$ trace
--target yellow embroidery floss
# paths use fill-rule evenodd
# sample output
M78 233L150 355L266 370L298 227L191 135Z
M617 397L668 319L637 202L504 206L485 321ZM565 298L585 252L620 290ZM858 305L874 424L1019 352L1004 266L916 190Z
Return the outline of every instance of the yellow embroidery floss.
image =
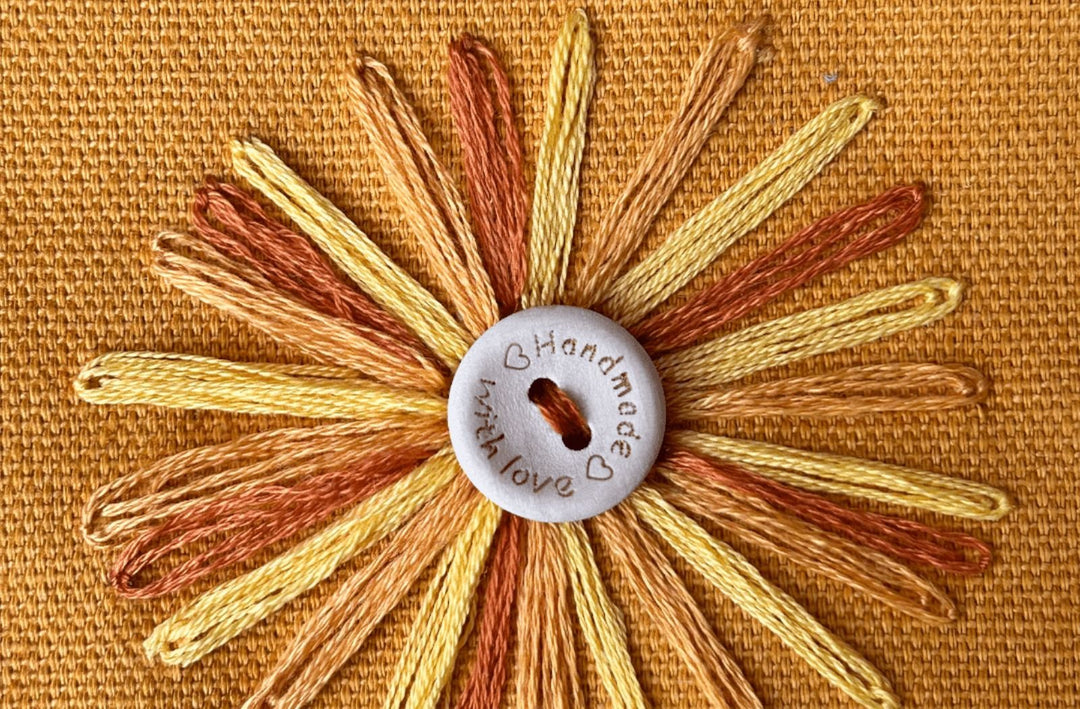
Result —
M582 10L576 10L567 18L553 50L547 95L545 121L537 157L527 277L521 305L526 308L560 301L565 288L571 243L576 222L579 197L579 172L585 141L586 118L595 80L592 43L587 16Z
M621 614L608 596L587 535L580 522L558 524L567 560L577 615L586 643L590 650L602 683L613 706L619 709L645 709L646 704L626 646L626 632Z
M877 670L845 643L832 635L788 595L765 580L753 565L728 546L712 538L705 530L666 502L655 490L640 487L630 498L636 512L683 558L741 608L771 630L786 644L824 677L867 708L894 709L900 705L888 682Z
M999 520L1012 508L1008 496L994 487L969 480L857 458L801 450L769 443L731 438L683 430L669 433L669 437L678 444L696 453L745 465L760 474L789 485L820 493L843 495L926 510L956 517L978 520Z
M465 624L480 576L502 513L498 507L484 500L473 514L468 527L444 554L420 606L406 645L399 658L388 694L383 704L384 709L431 709L438 700L442 689L450 679L462 629Z
M691 69L678 107L663 132L650 147L622 192L607 211L596 235L582 244L582 267L572 272L568 292L568 301L583 308L593 305L602 291L621 273L627 262L639 248L655 217L693 164L724 112L743 84L754 65L764 23L761 19L736 27L710 42Z
M244 705L245 709L269 706L303 706L312 701L331 678L360 648L379 624L406 596L426 569L462 534L484 499L459 476L398 528L377 554L341 584L334 593L306 622Z
M468 337L462 327L431 294L386 255L340 210L296 174L265 144L253 139L233 143L232 153L234 169L294 221L374 300L412 329L452 370L467 350Z
M765 369L777 367L812 356L871 342L884 337L936 321L955 309L960 302L961 286L950 279L932 278L878 290L835 304L768 321L661 357L655 364L665 379L675 387L669 391L669 402L673 403L704 388L711 388Z
M603 294L599 309L625 324L635 323L666 300L703 270L736 240L759 224L792 196L837 155L840 151L867 123L879 106L872 98L856 96L837 101L808 123L777 150L725 192L687 221L670 237L618 280Z
M287 365L263 363L241 363L190 355L129 352L103 355L84 367L76 381L76 390L83 399L97 404L146 404L187 409L208 409L253 414L279 414L305 417L367 419L390 423L402 415L440 417L445 415L445 400L428 395L407 392L358 377L355 371L348 368L316 365Z
M395 484L360 503L343 518L261 567L221 585L200 597L157 627L143 644L149 657L159 656L167 664L189 665L271 614L330 575L338 566L384 537L461 474L448 447Z

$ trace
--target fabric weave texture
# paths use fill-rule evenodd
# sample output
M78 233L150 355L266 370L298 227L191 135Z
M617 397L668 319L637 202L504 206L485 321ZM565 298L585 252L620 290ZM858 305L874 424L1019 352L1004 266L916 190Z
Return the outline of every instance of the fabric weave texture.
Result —
M231 318L173 293L151 274L150 236L183 220L190 195L205 173L227 175L229 139L260 135L429 287L412 232L383 188L377 160L349 108L343 69L365 52L386 62L415 106L436 152L462 184L462 162L446 96L447 39L468 31L493 46L506 66L527 157L533 155L541 129L550 43L570 6L524 2L254 2L230 6L182 1L142 3L3 0L0 4L0 234L4 289L0 315L1 510L0 606L0 704L7 706L202 706L232 703L269 668L279 647L336 585L326 583L197 665L181 670L146 664L140 643L155 624L207 586L195 588L171 606L118 599L102 581L106 561L78 539L79 509L96 486L175 451L289 423L281 418L93 407L78 403L69 383L84 361L120 347L185 352L239 360L297 361L297 355ZM645 242L654 246L828 104L853 92L882 96L887 106L846 152L794 199L730 250L695 284L711 283L812 221L899 183L926 179L933 203L921 229L896 248L832 274L754 314L761 321L940 272L966 284L965 303L944 325L786 367L788 374L907 359L966 362L989 374L991 395L978 409L816 420L784 417L716 424L716 432L954 473L1008 490L1016 509L997 525L950 522L991 542L995 559L985 576L969 580L934 576L959 604L961 620L944 628L924 625L727 538L825 624L884 671L908 706L1074 706L1079 703L1080 554L1077 550L1080 383L1076 198L1080 18L1062 3L1000 5L987 0L884 11L864 0L810 9L788 2L770 3L769 47ZM706 41L761 8L742 4L636 0L587 4L597 42L598 75L583 166L579 238L587 240L677 103L682 81ZM850 706L842 695L683 566L680 573L768 706ZM700 706L701 697L600 544L600 562L613 595L628 616L633 663L654 706ZM382 629L319 697L315 706L367 706L380 697L401 647L389 629ZM582 667L589 706L604 696L594 672ZM405 623L421 600L417 594L390 618ZM284 548L280 545L246 563L251 569Z

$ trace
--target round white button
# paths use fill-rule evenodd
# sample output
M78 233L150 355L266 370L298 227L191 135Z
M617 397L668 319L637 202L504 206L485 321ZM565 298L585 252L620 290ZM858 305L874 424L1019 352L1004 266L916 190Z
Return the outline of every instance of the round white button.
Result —
M629 495L650 471L660 450L666 422L664 394L658 373L646 352L626 330L606 317L589 310L565 306L546 306L528 309L505 318L485 332L466 353L455 374L449 393L448 422L452 444L460 465L475 487L495 504L516 515L545 523L587 519L609 509ZM564 392L576 406L587 425L585 435L563 438L530 397L540 379Z

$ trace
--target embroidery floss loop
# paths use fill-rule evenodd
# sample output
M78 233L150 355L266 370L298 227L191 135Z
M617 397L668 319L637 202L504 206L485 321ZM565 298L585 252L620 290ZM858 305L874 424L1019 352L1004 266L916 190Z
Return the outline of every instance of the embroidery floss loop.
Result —
M736 320L812 279L887 248L913 231L925 210L924 188L908 184L826 217L674 308L652 312L813 178L866 125L878 104L860 95L837 101L628 270L644 235L752 69L761 22L739 27L710 44L692 69L677 112L611 209L580 270L570 271L587 113L595 79L592 38L584 11L570 14L554 46L528 233L526 189L508 82L492 51L468 36L450 46L451 108L462 144L472 224L453 184L384 65L362 58L350 80L350 96L446 303L430 293L265 145L254 138L233 144L233 169L307 235L274 221L241 188L213 180L196 192L189 234L166 233L157 240L157 272L169 282L317 359L321 364L234 363L193 355L115 352L95 359L76 377L75 390L87 401L307 417L333 421L313 428L270 431L180 454L102 487L83 510L84 536L95 546L123 545L113 576L129 596L166 594L233 565L271 542L308 535L270 561L204 592L156 627L144 644L149 657L189 666L277 611L368 549L374 551L303 624L244 706L305 706L414 588L421 598L385 695L386 707L433 707L446 700L460 650L472 633L481 643L456 704L462 709L497 709L510 682L519 707L578 707L592 700L576 670L579 633L610 704L643 708L648 701L627 647L627 628L593 548L602 541L664 631L705 701L751 708L761 702L662 552L664 545L791 648L826 680L864 707L896 707L899 701L883 674L693 518L703 518L769 552L927 623L942 624L957 616L952 601L910 566L929 566L951 574L977 574L990 562L989 548L974 537L905 520L891 513L850 509L828 495L910 507L973 520L998 520L1011 508L1006 494L983 484L891 465L696 432L683 426L720 417L865 415L886 411L936 411L982 402L988 390L984 376L964 366L902 361L748 384L738 381L759 371L934 323L960 305L960 284L940 277L884 288L842 302L729 331ZM462 472L465 455L448 422L463 414L452 395L477 345L523 310L564 314L577 308L538 308L567 301L591 306L628 327L649 347L639 355L661 378L651 407L625 397L647 388L631 372L626 350L602 355L568 336L549 351L602 369L621 417L608 440L594 391L574 387L566 365L516 383L510 416L532 416L535 436L585 456L571 480L615 478L614 454L640 448L651 424L657 447L619 498L559 523L523 518L485 498ZM226 538L147 583L139 574L151 563L222 533ZM497 365L509 370L529 356L520 342L499 342ZM604 454L586 449L594 437L609 446Z

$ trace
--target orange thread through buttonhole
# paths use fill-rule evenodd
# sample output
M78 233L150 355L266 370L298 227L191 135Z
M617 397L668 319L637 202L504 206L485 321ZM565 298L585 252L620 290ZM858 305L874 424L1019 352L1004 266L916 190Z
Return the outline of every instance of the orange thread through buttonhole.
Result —
M591 431L588 424L577 405L555 382L546 378L538 378L531 385L528 391L528 399L536 405L550 426L562 439L564 444L571 450L583 450L591 440Z

